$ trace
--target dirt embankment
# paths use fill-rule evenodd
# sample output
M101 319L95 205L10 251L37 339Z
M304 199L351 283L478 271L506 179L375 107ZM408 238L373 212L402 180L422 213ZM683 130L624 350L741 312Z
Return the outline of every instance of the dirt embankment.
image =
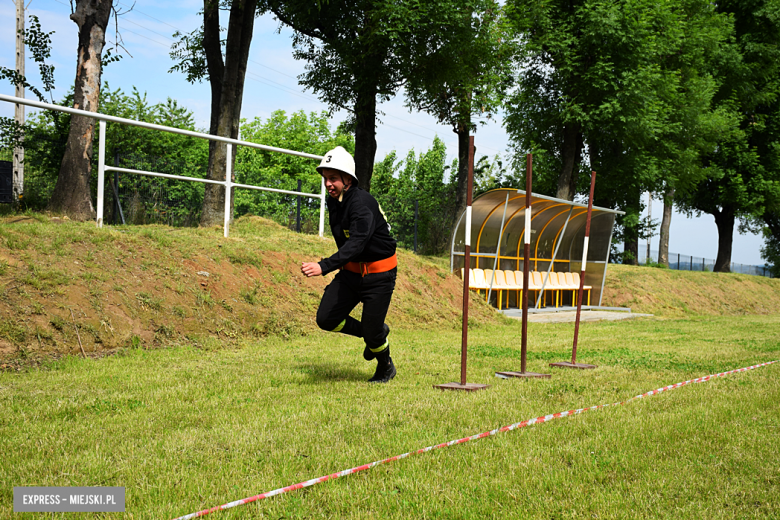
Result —
M67 355L101 356L125 348L147 348L186 343L204 349L225 348L247 339L274 335L288 337L316 332L315 314L323 289L332 276L305 279L300 273L300 262L323 258L336 250L333 241L295 233L262 218L250 217L239 219L231 228L231 238L223 239L221 229L177 229L160 226L96 229L93 223L78 223L40 215L6 218L0 225L0 368L12 369ZM391 327L458 327L461 314L461 282L433 262L399 250L399 278L388 320ZM474 297L471 316L475 323L497 321L496 314Z
M97 229L92 223L78 223L37 214L0 220L0 369L13 369L66 355L100 356L126 348L148 348L187 343L203 349L229 348L243 341L272 335L286 337L315 333L315 314L323 289L332 276L307 279L300 274L300 263L330 255L336 250L332 240L297 234L259 217L240 218L231 228L231 238L223 239L221 229L180 229L157 226ZM780 280L743 275L677 271L617 265L609 265L603 305L631 307L634 311L666 316L777 313L780 308ZM461 318L461 280L447 272L448 261L419 257L399 249L399 278L387 322L394 328L438 327L459 328ZM475 325L500 322L500 316L484 304L483 298L471 297L470 321Z
M727 273L695 272L621 265L609 265L602 306L630 307L635 312L651 313L661 316L771 314L780 313L780 280L757 276Z

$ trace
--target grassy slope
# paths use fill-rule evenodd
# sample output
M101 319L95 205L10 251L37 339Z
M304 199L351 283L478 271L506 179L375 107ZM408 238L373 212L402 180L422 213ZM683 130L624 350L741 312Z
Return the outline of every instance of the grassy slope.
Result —
M778 282L750 277L610 266L610 304L623 304L667 318L582 324L578 360L599 364L597 371L556 371L550 380L497 380L493 371L519 369L520 322L500 319L477 301L473 306L475 321L470 330L469 381L492 384L488 391L468 394L435 392L431 385L458 379L459 341L459 280L440 273L443 262L402 255L402 272L391 315L393 352L400 374L390 385L367 386L373 366L362 361L360 341L314 331L312 319L325 280L303 280L296 271L300 260L329 254L333 243L290 233L261 219L240 220L227 242L218 230L173 230L155 227L110 230L34 217L0 226L0 335L7 346L6 364L15 364L21 354L35 359L39 334L43 353L78 351L69 315L72 308L89 352L118 351L106 359L65 358L48 364L49 370L0 371L0 437L8 448L0 462L0 517L37 518L12 512L12 485L126 486L128 512L101 518L169 518L357 465L549 413L617 401L678 381L780 358L780 321L776 309ZM780 366L774 365L616 407L544 424L393 463L363 473L223 513L213 518L771 518L780 516L780 479L776 451L780 421ZM529 370L541 372L571 354L571 324L529 324ZM130 348L134 345L182 344L168 349ZM667 304L657 296L671 286ZM70 514L54 518L94 517Z
M777 314L780 310L780 279L738 274L680 271L619 265L609 265L603 305L631 307L635 312L646 312L664 316L710 315Z
M126 347L186 344L213 350L243 340L272 336L293 337L315 333L314 314L327 278L303 279L298 268L300 262L328 255L335 249L331 240L296 234L258 217L240 219L232 228L230 239L223 238L219 229L175 229L158 226L96 229L92 224L50 219L40 214L7 218L0 225L0 361L8 368L81 352L73 322L78 323L80 340L89 356L98 356ZM631 307L634 311L666 316L767 314L780 309L780 280L742 275L674 271L610 265L603 305ZM460 320L460 280L447 272L447 260L418 257L401 250L398 285L387 322L394 328L413 328L419 324L457 330ZM502 319L473 297L470 316L475 324L501 323Z
M300 263L332 254L335 249L332 239L295 234L267 220L255 217L241 219L232 227L230 239L223 239L221 229L175 229L158 226L96 229L93 224L65 221L34 215L7 219L0 226L0 361L12 367L81 352L73 322L78 323L81 342L88 355L97 356L126 347L192 344L207 349L220 348L242 340L277 335L285 337L308 335L316 330L314 318L323 289L331 277L304 278L300 273ZM439 264L401 250L398 283L388 319L392 328L414 327L418 323L457 329L460 318L460 280L440 269ZM474 297L471 314L474 323L496 322L499 318Z

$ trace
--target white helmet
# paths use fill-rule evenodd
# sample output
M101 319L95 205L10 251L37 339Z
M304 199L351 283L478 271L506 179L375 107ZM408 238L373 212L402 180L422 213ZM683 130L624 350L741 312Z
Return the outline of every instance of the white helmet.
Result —
M353 178L357 185L357 178L355 174L355 165L353 157L347 150L340 146L337 147L327 152L324 156L320 164L317 168L318 173L322 174L324 169L333 169L347 174Z

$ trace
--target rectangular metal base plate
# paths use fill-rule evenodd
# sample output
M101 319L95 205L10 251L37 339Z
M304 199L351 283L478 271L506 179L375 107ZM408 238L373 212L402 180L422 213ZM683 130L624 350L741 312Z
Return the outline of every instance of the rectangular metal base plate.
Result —
M547 374L543 374L530 372L501 371L503 372L496 372L496 376L499 377L510 378L508 377L519 378L551 378L551 375Z
M470 383L462 384L455 382L448 383L439 385L433 385L433 387L443 390L452 390L475 391L487 389L490 385L482 384L478 384Z
M549 367L550 366L562 368L588 369L594 369L598 367L596 365L579 363L563 362L557 363L550 363Z

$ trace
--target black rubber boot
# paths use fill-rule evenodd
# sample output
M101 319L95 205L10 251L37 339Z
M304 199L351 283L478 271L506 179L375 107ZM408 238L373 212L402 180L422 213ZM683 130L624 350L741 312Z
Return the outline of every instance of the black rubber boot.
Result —
M390 356L390 349L388 348L377 354L376 357L378 363L376 371L374 375L368 382L373 383L387 383L396 376L396 369Z
M373 353L367 345L364 349L363 356L365 360L369 361L374 359L378 356L374 352ZM390 330L387 324L383 324L383 327L388 344L389 349L389 341L387 338L389 334Z

